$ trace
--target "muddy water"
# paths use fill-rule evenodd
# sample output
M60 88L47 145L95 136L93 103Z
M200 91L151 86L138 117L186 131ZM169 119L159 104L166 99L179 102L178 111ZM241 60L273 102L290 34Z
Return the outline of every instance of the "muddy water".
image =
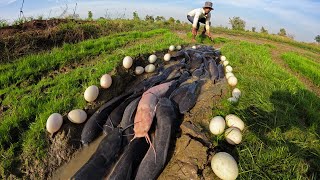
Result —
M53 174L51 178L53 180L66 180L71 178L85 163L89 160L92 155L96 150L99 144L105 136L103 134L88 146L78 150L75 154L74 152L73 158L67 163L58 168Z

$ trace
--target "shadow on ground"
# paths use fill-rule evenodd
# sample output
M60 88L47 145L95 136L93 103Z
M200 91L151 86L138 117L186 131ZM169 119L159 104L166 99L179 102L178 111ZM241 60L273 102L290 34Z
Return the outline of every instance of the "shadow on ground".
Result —
M242 115L242 118L246 120L246 124L250 126L249 131L257 136L260 140L250 140L249 147L251 143L260 143L261 147L259 148L249 148L253 150L254 161L264 176L271 178L277 177L282 172L289 173L286 171L291 171L291 177L308 176L311 180L320 176L320 148L319 137L320 131L319 127L320 121L320 98L314 94L307 90L300 90L293 94L286 91L274 91L270 97L270 102L274 105L274 110L270 112L265 111L253 105L241 110L236 110L236 114ZM252 144L253 147L258 145L256 144Z

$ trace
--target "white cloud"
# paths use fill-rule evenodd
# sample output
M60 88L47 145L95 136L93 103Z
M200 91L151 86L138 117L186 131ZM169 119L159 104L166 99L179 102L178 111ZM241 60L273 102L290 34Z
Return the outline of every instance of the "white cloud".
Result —
M3 6L11 4L17 1L18 0L0 0L0 6Z

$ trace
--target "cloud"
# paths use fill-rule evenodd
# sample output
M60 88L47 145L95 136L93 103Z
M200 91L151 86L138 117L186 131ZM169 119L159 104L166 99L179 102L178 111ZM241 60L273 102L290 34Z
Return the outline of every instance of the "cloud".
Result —
M17 1L18 0L0 0L0 6L3 6L11 4Z

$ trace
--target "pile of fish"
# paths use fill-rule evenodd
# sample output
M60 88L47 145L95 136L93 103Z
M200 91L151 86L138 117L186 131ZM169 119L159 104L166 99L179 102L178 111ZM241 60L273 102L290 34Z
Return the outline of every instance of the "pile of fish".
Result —
M192 109L195 105L203 84L207 81L211 81L215 84L225 78L225 71L224 66L221 61L221 52L210 46L199 46L195 49L191 48L186 48L179 51L172 55L170 63L158 69L158 73L142 81L134 88L112 99L100 107L86 122L81 135L81 141L85 146L95 140L102 132L106 135L99 145L96 151L91 157L86 164L81 167L74 175L72 179L151 179L156 179L160 174L164 168L166 163L171 137L175 132L174 124L179 121L179 117Z

